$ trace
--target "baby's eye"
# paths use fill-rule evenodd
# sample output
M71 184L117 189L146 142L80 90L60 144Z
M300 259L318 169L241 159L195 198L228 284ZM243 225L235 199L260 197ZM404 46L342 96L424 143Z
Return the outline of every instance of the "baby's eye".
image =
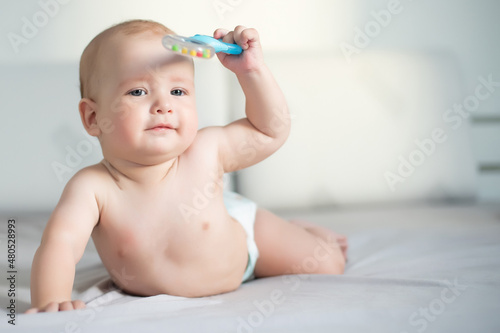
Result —
M137 96L142 96L146 94L146 91L142 89L136 89L131 91L127 94L134 96L139 97Z
M185 95L185 92L183 90L179 89L174 89L171 91L171 95L177 96L181 96Z

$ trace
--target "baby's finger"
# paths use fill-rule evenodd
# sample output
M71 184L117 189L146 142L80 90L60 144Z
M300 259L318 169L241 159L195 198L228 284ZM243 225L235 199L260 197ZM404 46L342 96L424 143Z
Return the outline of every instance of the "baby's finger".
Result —
M259 41L259 37L258 33L255 29L251 28L244 28L246 29L242 30L240 36L239 34L239 39L238 44L244 49L242 50L247 50L250 46L254 46L252 47L258 46Z
M59 303L55 302L51 302L45 307L44 312L58 312L59 310Z
M228 34L229 30L221 28L219 28L215 30L213 36L217 39L223 38L224 36Z
M74 309L73 305L71 301L68 301L60 303L59 308L60 311L69 311Z
M242 33L246 28L246 27L241 25L239 25L235 27L234 32L234 40L236 44L240 45L240 41L241 43L242 41L241 35ZM245 42L244 39L243 42Z
M234 37L234 33L235 32L231 31L229 32L224 36L222 40L223 42L232 44L235 43Z
M28 310L23 313L25 314L31 314L38 313L39 311L39 309L37 308L32 308L28 309Z
M86 305L83 301L79 300L76 300L72 302L73 306L75 310L80 309L82 309L86 307Z

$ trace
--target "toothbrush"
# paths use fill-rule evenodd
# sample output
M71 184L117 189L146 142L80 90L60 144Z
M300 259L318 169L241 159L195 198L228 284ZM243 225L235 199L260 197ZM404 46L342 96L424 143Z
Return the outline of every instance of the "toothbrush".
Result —
M209 59L216 53L220 52L237 55L242 53L242 49L239 45L222 42L222 41L206 35L200 35L198 34L191 37L185 37L174 35L167 35L163 37L162 42L164 47L172 51L188 56Z

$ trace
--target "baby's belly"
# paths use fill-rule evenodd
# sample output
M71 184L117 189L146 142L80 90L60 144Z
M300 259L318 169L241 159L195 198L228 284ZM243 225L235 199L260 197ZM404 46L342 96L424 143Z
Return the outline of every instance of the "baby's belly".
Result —
M227 221L201 223L197 228L189 225L179 227L169 228L168 232L158 231L153 228L147 231L132 228L113 233L112 230L96 230L94 237L94 242L103 262L114 281L119 287L131 294L147 296L161 294L189 297L198 297L218 294L235 290L240 285L248 260L245 232L239 223L228 217Z

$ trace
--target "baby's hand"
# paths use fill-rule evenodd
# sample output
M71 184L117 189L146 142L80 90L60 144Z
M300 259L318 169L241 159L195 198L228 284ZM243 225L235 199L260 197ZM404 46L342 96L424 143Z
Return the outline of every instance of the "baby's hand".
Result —
M31 308L24 313L26 314L30 314L42 312L52 312L65 311L81 309L85 308L86 306L84 302L80 300L76 300L74 301L67 301L59 303L55 302L52 302L47 305L43 308Z
M223 38L222 41L228 43L235 43L242 47L243 51L241 55L231 55L220 52L217 55L222 64L237 75L249 73L258 70L264 66L263 56L258 32L254 29L241 26L237 26L234 31L230 31L223 29L217 29L214 33L214 38L218 39Z

